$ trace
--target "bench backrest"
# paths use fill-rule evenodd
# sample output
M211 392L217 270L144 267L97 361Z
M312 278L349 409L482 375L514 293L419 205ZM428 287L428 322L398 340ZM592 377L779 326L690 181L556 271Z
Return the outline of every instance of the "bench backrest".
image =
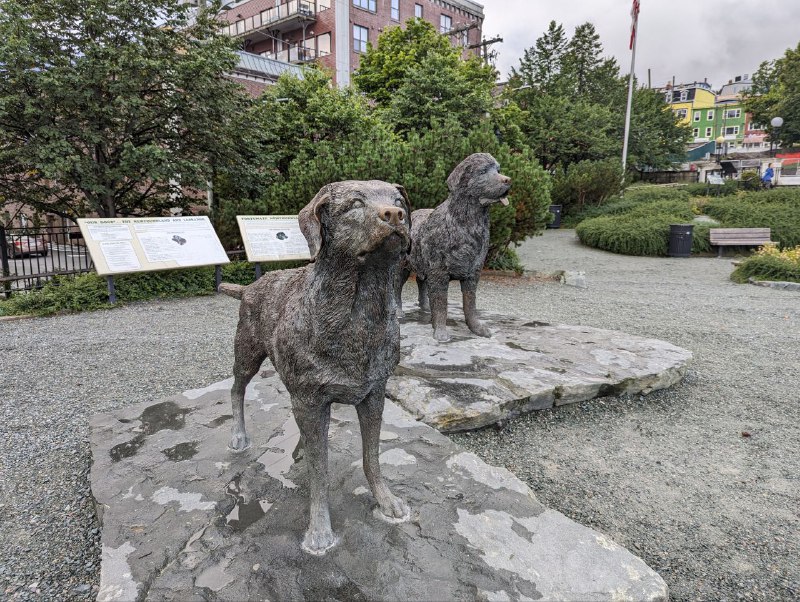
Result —
M770 241L771 236L771 232L770 228L713 228L709 230L711 244L740 243L744 245L751 244L762 244Z

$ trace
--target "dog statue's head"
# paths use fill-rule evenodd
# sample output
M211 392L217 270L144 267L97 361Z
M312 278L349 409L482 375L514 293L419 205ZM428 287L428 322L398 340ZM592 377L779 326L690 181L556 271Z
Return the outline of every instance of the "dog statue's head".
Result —
M310 203L300 211L299 218L300 228L307 240L313 261L327 253L333 253L352 257L363 263L373 256L395 256L410 249L411 206L406 191L402 186L374 180L370 181L345 181L330 184L322 188Z
M499 202L504 205L508 205L508 196L511 186L511 179L500 173L500 166L492 155L485 153L475 153L463 160L453 171L448 178L447 182L451 197L458 199L476 199L483 207Z

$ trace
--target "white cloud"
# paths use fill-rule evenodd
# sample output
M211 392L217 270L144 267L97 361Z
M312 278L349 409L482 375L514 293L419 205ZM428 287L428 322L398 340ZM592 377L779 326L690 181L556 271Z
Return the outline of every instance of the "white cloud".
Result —
M800 3L795 0L704 0L641 0L636 69L639 80L646 83L648 67L651 71L653 86L662 86L674 76L677 82L701 81L706 78L716 89L737 75L752 74L762 61L781 57L788 47L796 48L800 39ZM493 47L500 52L498 67L505 78L511 66L516 65L525 48L532 46L551 20L561 23L570 35L578 24L589 21L595 25L607 55L614 56L620 64L623 73L628 73L630 64L629 37L631 0L479 0L484 4L486 17L483 30L486 37L503 36L504 43Z

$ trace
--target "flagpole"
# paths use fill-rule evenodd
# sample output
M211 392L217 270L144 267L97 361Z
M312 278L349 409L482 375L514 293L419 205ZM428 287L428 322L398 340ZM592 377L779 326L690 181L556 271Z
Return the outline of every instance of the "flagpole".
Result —
M632 101L634 82L636 46L638 41L638 2L634 0L634 15L631 50L632 50L629 84L625 122L624 139L622 161L622 178L624 183L626 172L629 142L630 126L632 107Z

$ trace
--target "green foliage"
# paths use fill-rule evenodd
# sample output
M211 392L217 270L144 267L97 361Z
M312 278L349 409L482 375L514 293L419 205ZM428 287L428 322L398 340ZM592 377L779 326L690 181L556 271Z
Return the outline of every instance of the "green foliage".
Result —
M189 6L176 0L88 0L76 3L70 0L0 0L0 171L3 175L0 195L42 211L74 218L93 212L105 218L120 215L159 215L171 206L188 206L194 199L183 196L188 187L204 188L215 164L234 164L248 137L241 134L241 122L236 118L250 103L243 89L223 76L235 66L234 41L221 33L213 15L218 2L189 22Z
M800 43L796 49L788 48L783 57L776 60L763 62L753 77L753 88L745 93L745 109L752 113L753 122L765 124L770 131L770 138L779 141L785 149L800 142ZM778 133L771 130L771 119L777 116L784 118L784 124Z
M72 277L58 277L48 282L40 289L26 293L17 293L10 299L0 302L0 315L21 315L28 314L44 316L60 313L87 311L109 308L107 285L104 277L91 273ZM196 268L124 275L115 277L115 288L119 304L163 298L177 298L213 294L215 285L215 271L213 267ZM245 285L255 281L254 265L246 262L233 262L222 267L223 281ZM305 262L279 262L263 265L265 270L287 269L300 266Z
M731 279L739 283L747 283L749 279L790 282L800 282L800 264L787 261L773 255L755 255L744 260L732 273Z
M486 267L488 269L508 272L512 271L518 274L522 274L524 272L524 268L515 249L507 247L499 250L499 252L493 257L491 261L487 262Z
M518 105L520 109L520 127L526 142L546 169L565 168L575 162L621 156L627 93L627 78L621 76L615 60L602 57L603 48L593 25L588 22L577 27L572 38L567 40L562 27L552 21L546 33L537 40L535 46L526 50L518 68L513 69L505 102ZM628 162L633 165L664 166L669 164L671 156L682 152L689 135L689 128L678 124L673 112L667 111L663 96L652 90L638 89L634 92Z
M582 161L571 165L564 171L559 171L554 180L552 198L553 204L562 204L562 212L567 215L579 213L587 206L598 206L603 204L622 190L622 170L621 163L617 158L597 161Z
M735 180L729 179L724 181L724 185L712 185L705 183L693 183L680 186L679 189L688 193L689 195L697 197L706 196L729 196L737 194L739 190L739 183Z
M724 227L770 227L772 240L784 248L800 245L800 191L784 187L767 191L741 193L734 197L709 198L704 208L707 214L721 222Z

